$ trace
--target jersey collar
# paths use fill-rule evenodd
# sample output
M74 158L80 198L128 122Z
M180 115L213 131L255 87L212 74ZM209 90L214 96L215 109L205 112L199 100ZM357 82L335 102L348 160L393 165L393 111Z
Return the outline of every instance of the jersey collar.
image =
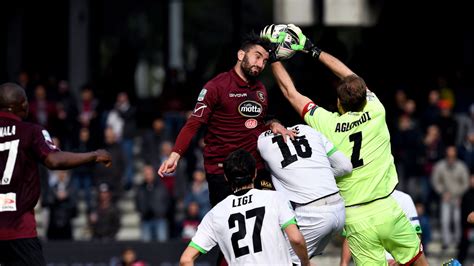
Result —
M256 87L257 82L255 81L253 81L247 82L240 77L236 72L234 68L232 68L230 72L233 79L236 83L238 87L244 88L253 89Z
M13 119L14 120L21 121L21 118L17 116L14 114L8 112L4 112L0 111L0 117L3 118Z
M245 194L251 190L250 188L248 189L243 189L238 191L234 193L232 193L236 196L241 196Z

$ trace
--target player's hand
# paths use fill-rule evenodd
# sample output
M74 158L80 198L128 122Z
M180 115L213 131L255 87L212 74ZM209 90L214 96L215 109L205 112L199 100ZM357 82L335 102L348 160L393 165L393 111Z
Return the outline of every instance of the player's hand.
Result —
M169 157L169 158L164 161L157 172L160 177L164 177L167 174L173 173L176 169L177 168L177 164L180 158L180 156L178 153L174 152L172 152Z
M295 44L291 44L291 49L297 51L301 51L309 54L313 57L317 59L320 56L321 50L316 46L304 35L299 27L293 24L288 24L287 33L291 35L294 39L299 41Z
M96 158L95 162L99 163L103 163L106 167L110 167L112 164L112 159L111 155L108 151L101 149L99 149L94 152L96 154Z
M278 50L285 39L287 26L286 24L271 24L266 26L262 29L260 33L260 37L268 39L270 42L269 57L268 61L270 64L281 60L278 55Z
M294 140L296 135L296 132L289 130L280 123L275 121L274 121L270 124L270 128L274 134L281 134L283 138L283 139L286 143L287 136L289 136L291 140Z

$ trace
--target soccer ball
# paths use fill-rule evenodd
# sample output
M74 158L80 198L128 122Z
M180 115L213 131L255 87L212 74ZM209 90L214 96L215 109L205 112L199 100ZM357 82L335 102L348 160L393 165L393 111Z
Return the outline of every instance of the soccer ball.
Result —
M288 28L288 24L272 24L266 26L260 33L260 37L269 38L270 42L276 45L275 51L276 59L279 60L283 60L291 58L297 52L290 48L292 44L298 44L299 40L292 35L287 33Z

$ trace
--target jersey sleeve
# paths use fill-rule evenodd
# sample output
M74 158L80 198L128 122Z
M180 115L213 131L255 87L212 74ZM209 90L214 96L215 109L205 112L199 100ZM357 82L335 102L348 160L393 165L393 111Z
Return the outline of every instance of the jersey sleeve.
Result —
M33 128L32 133L33 134L32 139L32 149L36 156L42 161L46 160L45 159L50 153L59 151L59 149L55 146L49 133L46 129L45 129L41 127L37 126Z
M207 213L199 225L197 231L195 235L192 239L189 245L195 248L202 253L206 253L212 249L217 243L216 235L212 225L212 211Z
M219 93L218 87L212 80L208 82L200 92L198 96L196 104L192 113L189 119L198 121L201 123L207 124L209 118L216 106L219 101L219 97L218 93Z
M214 108L218 98L217 92L217 88L212 81L209 81L200 92L198 96L196 104L193 111L191 115L188 119L186 123L180 131L176 139L175 144L173 148L173 152L176 152L182 156L187 150L192 139L200 128L202 124L207 124L210 116Z
M339 115L336 113L330 112L323 108L318 106L314 106L312 109L307 112L304 116L304 121L311 127L315 129L324 135L329 134L328 127L323 125L326 123L327 124L333 124L336 119Z
M277 202L278 213L279 221L281 228L284 229L289 225L292 224L297 224L294 211L291 206L290 202L280 193L276 192L275 198Z
M326 138L323 134L319 134L322 141L323 145L325 149L326 155L329 157L337 151L337 149L333 144L333 143Z

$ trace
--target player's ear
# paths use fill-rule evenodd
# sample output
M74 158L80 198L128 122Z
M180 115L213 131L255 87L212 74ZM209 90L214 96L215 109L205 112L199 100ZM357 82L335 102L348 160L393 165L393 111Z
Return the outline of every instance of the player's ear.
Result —
M337 105L338 111L341 115L345 113L345 111L340 102L340 100L341 99L337 98Z
M245 55L245 51L241 50L239 50L238 53L238 60L241 61L242 61Z

